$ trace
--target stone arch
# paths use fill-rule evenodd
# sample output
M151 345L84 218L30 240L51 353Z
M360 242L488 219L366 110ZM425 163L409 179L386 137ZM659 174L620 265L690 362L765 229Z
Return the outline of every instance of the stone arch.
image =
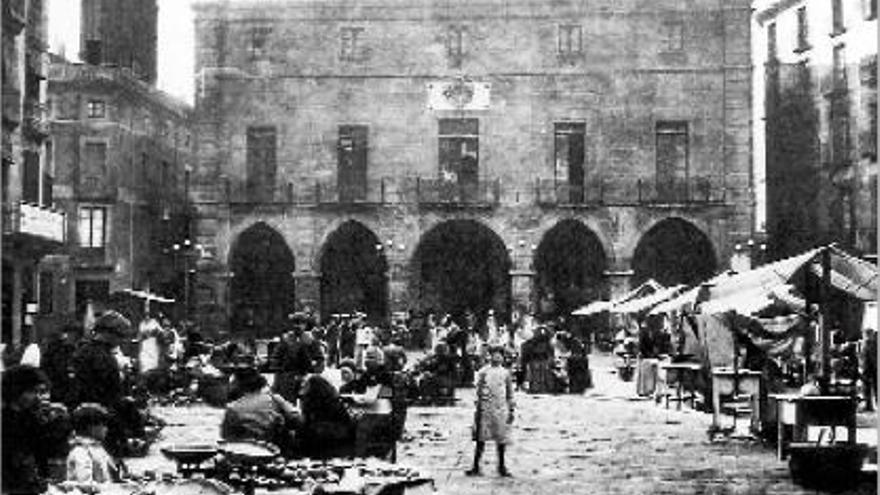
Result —
M606 292L606 285L604 273L608 265L608 258L602 242L596 233L579 220L568 218L559 221L544 233L534 253L533 265L535 273L535 294L539 311L543 317L554 317L570 314L572 310L591 301L603 298Z
M633 285L652 278L665 285L684 284L695 284L710 278L718 269L718 260L716 251L709 236L692 222L679 217L670 217L658 221L641 236L633 252L632 267L634 272Z
M335 313L352 313L358 310L366 313L369 319L375 322L384 321L388 315L388 266L382 242L375 233L359 221L349 220L338 225L326 238L322 244L317 259L317 265L321 274L320 285L320 309L322 320Z
M232 276L230 283L230 329L234 332L247 334L257 337L262 337L280 334L286 329L288 315L295 310L295 284L293 274L295 270L295 257L281 234L264 222L257 222L244 230L236 237L229 251L229 266Z
M509 316L511 302L510 255L502 238L493 230L481 222L471 219L453 219L440 222L422 234L411 259L411 298L416 310L450 314L460 320L469 309L479 318L483 317L489 309L493 309L498 316L505 319Z

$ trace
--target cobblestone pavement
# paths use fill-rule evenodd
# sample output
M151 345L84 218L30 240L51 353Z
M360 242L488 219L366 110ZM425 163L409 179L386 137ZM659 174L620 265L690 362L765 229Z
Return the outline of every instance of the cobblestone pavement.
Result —
M494 449L489 446L483 460L483 477L467 478L463 473L470 465L473 448L469 430L473 412L473 390L458 390L459 403L450 407L411 407L407 421L407 439L399 446L399 461L428 470L436 478L438 493L451 495L494 494L810 494L819 493L792 484L786 462L776 460L774 448L743 440L709 442L706 432L712 416L685 408L678 412L672 404L668 410L650 400L634 400L634 384L621 382L612 372L609 359L593 358L594 388L583 395L517 395L518 407L513 445L509 448L508 465L514 476L511 480L496 476ZM164 430L162 443L211 441L216 440L221 411L203 406L194 406L182 410L167 408L156 411L172 423ZM152 469L170 472L174 467L155 453L145 459L131 460L133 470ZM875 481L869 481L846 493L876 493Z

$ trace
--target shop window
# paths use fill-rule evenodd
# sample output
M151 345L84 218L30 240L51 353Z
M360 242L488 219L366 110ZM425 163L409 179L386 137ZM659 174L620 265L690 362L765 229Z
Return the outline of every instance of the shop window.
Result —
M107 229L107 208L103 206L81 206L79 210L78 223L79 245L85 248L102 248L106 245Z

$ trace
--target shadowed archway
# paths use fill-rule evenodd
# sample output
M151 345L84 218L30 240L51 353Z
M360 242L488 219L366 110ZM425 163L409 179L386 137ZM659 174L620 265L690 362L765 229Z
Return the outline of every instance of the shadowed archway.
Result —
M295 268L294 257L282 236L275 230L260 221L239 235L231 251L229 264L232 272L230 291L230 327L233 332L250 334L256 337L263 337L281 334L286 328L288 317L295 309L295 285L293 275Z
M713 276L717 268L717 260L711 241L702 231L689 222L678 218L669 218L658 223L642 236L635 250L632 262L634 273L633 286L651 278L667 286L678 284L692 285L704 281Z
M384 321L388 315L388 299L387 264L381 242L373 232L359 222L349 221L339 226L327 239L322 249L319 263L321 272L321 315L323 320L335 313L350 313L361 311L367 314L369 320L376 322Z
M423 235L416 249L412 262L413 292L414 304L419 310L450 314L459 320L469 309L479 318L484 317L489 308L494 309L498 315L506 319L510 312L511 289L509 272L511 265L510 257L504 243L496 233L481 223L471 220L450 220L437 225Z
M569 315L571 311L591 301L601 299L604 295L607 288L603 274L607 266L606 256L602 244L594 232L577 220L568 219L561 221L545 233L534 255L534 264L538 309L543 317L555 317L563 315Z

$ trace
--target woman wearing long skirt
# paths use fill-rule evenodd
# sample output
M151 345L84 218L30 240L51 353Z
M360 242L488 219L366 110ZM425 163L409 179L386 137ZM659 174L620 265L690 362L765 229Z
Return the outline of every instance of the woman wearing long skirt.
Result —
M511 374L503 365L504 357L504 348L499 346L493 346L489 351L490 363L482 368L477 372L476 385L476 402L475 423L473 429L473 438L476 444L473 465L465 474L469 476L476 476L480 474L480 460L485 447L485 441L494 441L497 447L498 459L498 472L500 476L508 477L512 476L505 466L505 448L509 441L510 428L513 422L515 409L513 381Z

